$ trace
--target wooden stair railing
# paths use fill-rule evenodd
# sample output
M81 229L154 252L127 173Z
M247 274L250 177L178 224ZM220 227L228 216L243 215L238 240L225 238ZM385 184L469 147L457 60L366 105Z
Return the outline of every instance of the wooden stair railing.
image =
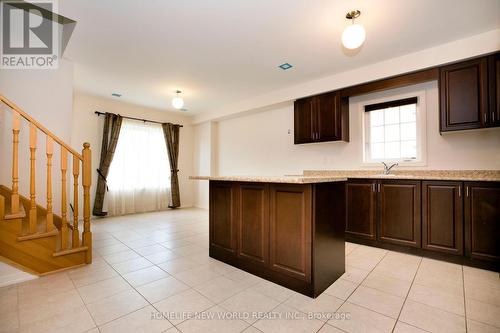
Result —
M57 252L62 253L86 247L86 262L90 263L92 259L92 234L90 228L90 197L91 175L91 152L89 143L84 143L82 153L80 154L5 97L0 94L0 101L12 111L13 152L12 159L12 191L10 203L10 215L14 216L20 212L19 179L19 135L21 127L21 117L28 121L30 131L29 135L30 163L30 208L28 214L28 233L22 236L36 235L38 233L44 233L55 232L53 209L52 176L52 168L53 146L54 142L60 146L61 156L61 224L58 228L58 233L60 249L53 249ZM35 185L36 175L36 162L37 134L39 130L46 135L46 154L47 176L46 195L47 199L46 208L46 224L43 231L39 230L37 216L36 189ZM67 214L67 181L68 153L71 154L73 181L73 215L70 223ZM78 179L80 175L80 161L83 193L83 231L80 238L78 223L79 223L79 194ZM71 228L71 239L69 234Z

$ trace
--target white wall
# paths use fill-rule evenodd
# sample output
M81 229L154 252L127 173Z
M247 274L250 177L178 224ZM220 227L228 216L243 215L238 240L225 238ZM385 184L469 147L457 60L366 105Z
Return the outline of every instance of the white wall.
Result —
M69 61L62 59L59 64L59 68L52 70L0 70L0 93L30 115L37 120L65 142L69 143L71 138L72 109L73 97L73 64ZM5 107L0 107L0 155L2 159L0 166L0 184L11 187L12 139L12 111ZM20 134L19 155L19 193L29 197L29 130L27 122L23 120ZM45 135L38 131L36 158L36 181L37 203L46 204L46 174ZM53 194L54 200L53 204L54 212L60 215L60 195L61 191L60 180L60 153L58 145L54 145L53 172Z
M97 170L100 157L100 149L102 138L104 120L103 116L96 116L95 111L116 113L121 115L147 119L163 122L170 122L185 125L180 131L179 166L179 182L182 207L189 207L193 205L193 182L187 179L193 172L193 129L190 123L190 118L179 114L145 107L106 98L99 97L77 92L74 98L74 112L73 117L71 142L73 147L82 147L83 142L89 142L92 150L92 170L93 168L92 182L94 186L91 193L92 206L95 195L95 185L97 182Z

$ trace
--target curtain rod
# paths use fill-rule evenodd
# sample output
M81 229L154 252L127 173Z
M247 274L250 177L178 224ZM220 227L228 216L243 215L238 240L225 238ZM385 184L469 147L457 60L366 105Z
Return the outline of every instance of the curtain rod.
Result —
M164 124L161 122L150 120L138 118L125 116L120 116L123 118L140 121L145 122L155 123L160 124ZM107 113L96 111L95 111L95 114L99 115L97 116L104 115ZM179 124L173 124L175 125L179 125L177 126L182 127L184 126Z

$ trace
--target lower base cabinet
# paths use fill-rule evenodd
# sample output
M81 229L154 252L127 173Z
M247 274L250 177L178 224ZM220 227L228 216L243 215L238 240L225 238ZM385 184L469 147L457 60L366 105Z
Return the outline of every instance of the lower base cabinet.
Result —
M309 184L286 184L219 181L210 181L209 246L210 256L256 275L312 297L316 297L345 272L345 243L344 239L345 221L345 182Z
M443 259L464 264L500 270L500 182L429 181L352 179L347 182L346 189L346 237L349 241Z
M500 184L488 182L465 182L465 189L466 194L465 201L465 243L466 255L473 259L492 261L500 263Z

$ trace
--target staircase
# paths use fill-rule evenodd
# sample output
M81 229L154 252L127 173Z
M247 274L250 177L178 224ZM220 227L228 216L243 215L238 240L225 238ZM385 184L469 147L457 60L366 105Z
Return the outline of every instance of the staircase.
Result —
M8 157L0 159L0 168L12 168L12 179L11 186L0 185L0 255L24 267L41 275L77 266L92 263L92 236L90 228L91 151L89 143L84 143L82 153L77 152L9 100L0 95L0 104L4 104L12 114L12 159L10 165ZM29 146L30 162L29 173L23 171L22 175L29 174L30 186L29 198L19 194L19 136L22 119L29 123ZM37 136L41 132L47 140L45 149L47 170L46 175L46 204L37 203L37 195L35 187ZM52 177L54 144L60 145L60 161L61 211L59 216L53 212ZM70 185L67 178L68 164L68 154L72 164L73 194L72 216L68 217L68 205L67 192ZM81 177L83 200L83 209L80 216L79 205L79 181Z

